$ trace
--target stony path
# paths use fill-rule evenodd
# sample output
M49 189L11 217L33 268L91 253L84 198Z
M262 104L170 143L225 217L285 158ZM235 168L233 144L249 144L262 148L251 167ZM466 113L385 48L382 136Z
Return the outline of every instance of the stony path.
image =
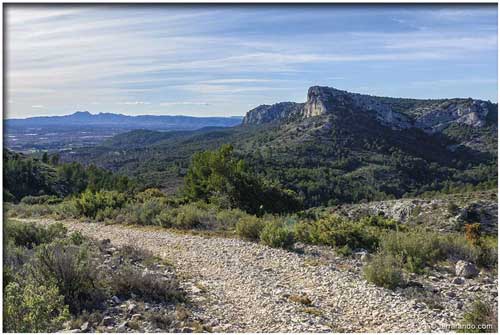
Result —
M196 236L172 233L165 230L84 222L68 221L64 224L72 231L79 231L85 235L99 239L109 238L114 245L132 244L149 250L159 256L167 259L174 264L190 299L196 304L196 314L216 331L247 332L328 332L334 331L365 332L414 332L447 330L447 326L456 324L457 311L447 308L443 311L437 311L418 304L400 294L371 285L363 279L358 271L350 271L341 260L331 259L325 262L313 255L289 252L235 239ZM292 301L295 296L306 296L312 301L310 305ZM49 219L39 219L38 223L52 223Z

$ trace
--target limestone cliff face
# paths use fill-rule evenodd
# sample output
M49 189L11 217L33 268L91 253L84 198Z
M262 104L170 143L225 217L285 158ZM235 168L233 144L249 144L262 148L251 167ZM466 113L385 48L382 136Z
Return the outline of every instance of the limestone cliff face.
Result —
M282 120L287 120L294 116L301 111L304 104L289 102L282 102L272 105L261 105L249 111L245 116L242 121L243 124L259 124Z
M333 103L335 102L335 98L340 96L340 91L326 87L316 86L309 88L306 102L304 106L303 115L305 117L311 117L320 115L326 113L334 108Z
M486 118L489 111L487 102L478 100L466 99L454 99L445 102L437 106L433 106L429 108L423 108L419 111L421 115L415 119L415 126L423 129L428 132L435 132L440 131L453 123L465 124L474 127L482 127L486 125Z
M486 125L486 120L492 104L481 100L465 99L450 99L428 100L390 98L379 97L349 92L328 87L314 86L308 89L307 100L304 104L298 103L286 102L273 105L262 105L248 112L243 120L243 124L257 124L278 121L284 121L299 118L308 118L326 114L333 114L340 110L348 109L355 113L369 113L381 123L394 129L405 129L413 127L419 128L428 133L439 132L453 123L468 125L474 127L482 127Z

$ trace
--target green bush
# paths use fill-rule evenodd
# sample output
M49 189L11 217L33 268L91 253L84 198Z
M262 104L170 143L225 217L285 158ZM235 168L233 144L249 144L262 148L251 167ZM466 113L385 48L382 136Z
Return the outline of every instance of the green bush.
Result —
M15 205L9 206L8 211L7 209L8 216L13 217L25 218L40 217L45 217L53 214L54 210L54 206L45 204L37 204L29 205L22 203Z
M55 283L72 313L78 313L84 310L90 311L101 306L106 297L105 289L98 270L98 261L95 260L89 249L88 245L84 243L78 246L63 240L59 240L49 244L41 245L38 249L29 267L29 272L36 282L40 285L49 282Z
M175 225L176 219L176 214L173 210L169 209L163 209L154 219L154 224L162 227L169 228L173 227Z
M222 209L217 211L216 216L217 225L218 229L225 230L234 229L239 221L243 218L250 217L250 215L243 211L239 209Z
M150 198L145 200L141 203L136 203L131 207L132 217L132 221L137 224L144 225L157 225L156 217L166 208L166 205L159 196L155 198Z
M21 203L29 205L40 204L48 204L48 205L60 203L62 199L56 196L50 195L43 195L39 196L26 196L21 199Z
M60 294L56 285L50 282L43 283L43 284L28 281L20 283L12 282L7 285L4 292L3 315L3 330L7 332L25 333L38 332L55 332L62 329L63 322L69 319L69 313L68 308L64 303L64 297Z
M135 199L139 201L140 202L144 202L148 200L150 200L154 198L165 198L165 194L158 189L156 188L149 188L145 190L136 194Z
M464 314L463 319L459 328L457 332L466 333L498 333L498 320L496 310L493 306L486 303L478 300L473 303L469 311Z
M476 264L482 267L493 269L497 269L498 257L498 240L497 236L482 236L479 241L479 242L475 247L474 260Z
M61 238L66 235L67 229L60 223L56 223L45 227L32 223L28 223L11 220L5 220L3 229L4 239L4 244L11 240L16 245L31 248L37 245L50 242L57 238Z
M397 258L390 254L377 253L363 269L366 280L375 284L375 285L384 287L389 289L393 289L404 284L402 272L400 266L400 262Z
M363 226L368 226L380 228L386 230L394 230L404 228L395 220L386 218L380 215L376 216L368 216L364 217L360 220L360 224Z
M8 240L6 244L4 241L3 258L3 287L5 288L8 284L16 279L16 274L20 272L24 264L29 260L32 253L27 247L16 245L13 240Z
M125 204L126 200L125 194L115 191L100 191L94 192L87 190L74 200L76 208L80 214L90 218L95 218L99 211L103 210L107 208L113 209L120 208Z
M271 247L276 248L291 249L293 246L295 241L293 232L280 221L276 220L272 220L267 222L261 232L260 237L260 241L264 244Z
M305 221L301 222L295 226L295 234L298 240L306 243L324 245L340 248L347 246L352 250L362 248L370 251L375 250L378 244L378 238L374 231L371 230L360 223L356 223L339 216L332 215L315 221L309 222Z
M265 225L263 220L254 216L247 216L239 219L236 225L236 232L239 237L257 241L260 237L262 231Z
M462 259L474 262L478 262L481 251L478 247L470 245L463 234L453 233L440 233L422 229L417 229L407 232L393 232L385 234L382 239L380 247L383 252L388 253L401 258L405 269L411 272L420 273L427 266L434 264L438 261L447 259L452 260Z
M96 214L94 219L97 221L105 222L114 221L119 214L121 213L121 209L117 208L105 207L105 208L98 210Z
M214 214L209 212L207 209L200 208L196 203L190 203L180 207L176 210L177 214L174 225L175 228L184 229L190 229L209 228L215 226L214 223L216 222Z
M79 208L77 208L76 203L76 201L66 200L57 205L53 206L53 214L56 219L57 219L79 218L81 216Z

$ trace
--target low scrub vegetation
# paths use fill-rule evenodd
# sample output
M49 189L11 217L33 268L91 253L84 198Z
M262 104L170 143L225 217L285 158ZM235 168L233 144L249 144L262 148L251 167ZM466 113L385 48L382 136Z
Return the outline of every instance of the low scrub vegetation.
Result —
M183 295L176 280L152 273L143 273L142 267L132 266L138 262L150 265L151 255L131 247L126 247L120 251L115 271L110 271L102 266L105 247L94 241L86 239L79 233L74 233L68 236L64 227L58 224L45 227L30 223L25 223L9 220L4 225L4 266L4 295L3 310L4 330L8 332L53 332L61 330L64 322L78 319L86 315L99 315L105 307L106 301L114 295L127 296L133 293L137 297L146 301L172 303L183 300Z
M374 256L369 264L364 267L364 275L367 280L375 284L389 289L393 289L404 284L403 274L401 268L399 259L390 254L383 253L379 253Z
M150 301L159 302L176 302L181 301L185 298L178 289L178 283L174 281L165 282L163 276L160 274L140 271L136 268L130 266L126 266L113 274L113 278L111 285L116 294L121 297L129 297L133 294L144 298Z
M262 243L268 246L276 248L291 249L293 246L295 241L293 232L286 226L284 222L275 219L266 223L260 234L260 239Z
M375 250L378 244L378 238L375 231L370 225L363 222L354 222L339 216L332 215L327 217L312 221L306 221L296 225L295 230L298 239L306 243L325 245L340 248L348 248L352 250L357 249L365 249L370 251Z
M239 237L246 239L257 241L260 239L260 235L265 225L265 221L260 218L253 216L247 216L239 219L236 225L236 232Z
M463 319L457 332L464 333L498 333L498 320L497 311L495 307L479 300L474 302L467 312L464 314Z

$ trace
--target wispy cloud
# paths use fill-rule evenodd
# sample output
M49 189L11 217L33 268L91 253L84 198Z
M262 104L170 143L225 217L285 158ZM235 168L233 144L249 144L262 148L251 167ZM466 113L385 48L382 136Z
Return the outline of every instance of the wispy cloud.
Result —
M248 106L296 98L303 99L308 85L336 83L340 79L345 90L370 85L379 91L405 96L426 95L424 85L415 91L417 81L435 82L436 77L452 80L466 71L474 71L475 76L484 77L496 72L497 46L497 15L495 6L435 7L419 6L417 10L386 6L375 7L351 6L298 7L172 6L38 6L8 5L6 11L6 87L8 98L17 101L7 109L10 116L33 115L33 106L42 105L54 113L71 113L77 105L90 110L129 113L145 113L159 110L154 106L168 106L172 111L224 115L244 114ZM467 95L491 98L491 82L464 83L459 91L453 83L439 85L442 94ZM464 63L477 65L464 67Z

